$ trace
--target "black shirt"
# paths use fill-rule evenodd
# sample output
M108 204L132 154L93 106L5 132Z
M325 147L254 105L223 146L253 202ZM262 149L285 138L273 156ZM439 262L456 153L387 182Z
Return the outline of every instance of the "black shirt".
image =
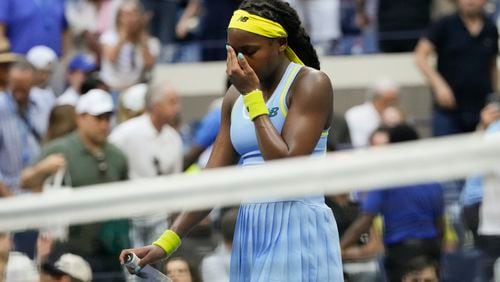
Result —
M430 22L431 6L431 0L380 0L378 7L378 27L380 32L389 31L414 31L425 30Z
M457 103L458 110L468 112L478 112L485 104L487 95L493 91L492 70L492 62L495 60L498 53L498 31L494 23L485 16L483 28L478 35L471 35L458 14L453 15L442 18L430 27L427 37L434 45L438 57L437 64L438 72L443 76L453 90Z

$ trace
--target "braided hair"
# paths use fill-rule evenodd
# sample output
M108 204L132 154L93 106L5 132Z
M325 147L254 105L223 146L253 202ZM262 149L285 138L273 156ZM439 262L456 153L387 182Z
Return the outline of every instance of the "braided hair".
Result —
M292 48L299 58L303 61L305 65L320 70L320 65L319 60L316 52L311 43L309 36L301 24L301 22L297 13L289 4L281 0L244 0L240 5L239 9L241 9L253 14L263 17L281 24L288 33L288 45Z

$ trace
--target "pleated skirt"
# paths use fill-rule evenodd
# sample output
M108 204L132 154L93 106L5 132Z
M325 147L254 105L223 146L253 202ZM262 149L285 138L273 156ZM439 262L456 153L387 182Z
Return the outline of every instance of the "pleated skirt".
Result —
M233 243L230 282L274 282L283 281L292 282L296 281L313 282L343 281L342 265L337 226L331 210L324 204L311 203L300 201L281 201L274 202L243 204L240 208Z

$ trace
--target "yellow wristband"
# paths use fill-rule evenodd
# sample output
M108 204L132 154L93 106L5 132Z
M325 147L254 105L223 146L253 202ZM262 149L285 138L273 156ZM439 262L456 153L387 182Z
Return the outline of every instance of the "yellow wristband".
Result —
M153 244L161 248L165 251L167 255L169 255L175 251L180 245L181 244L181 240L180 238L174 231L170 230L166 230Z
M263 115L268 115L269 113L265 102L264 99L262 91L257 89L258 90L254 90L243 96L244 103L249 114L249 116L252 121L257 117Z

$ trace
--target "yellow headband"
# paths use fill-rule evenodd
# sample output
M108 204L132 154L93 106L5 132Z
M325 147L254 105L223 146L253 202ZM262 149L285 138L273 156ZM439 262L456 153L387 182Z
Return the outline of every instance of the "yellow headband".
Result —
M239 29L269 38L286 38L288 35L285 29L278 23L262 17L255 15L249 13L243 10L236 10L233 15L229 24L228 28ZM304 64L292 49L288 45L285 51L285 55L293 62L298 64L305 65Z

